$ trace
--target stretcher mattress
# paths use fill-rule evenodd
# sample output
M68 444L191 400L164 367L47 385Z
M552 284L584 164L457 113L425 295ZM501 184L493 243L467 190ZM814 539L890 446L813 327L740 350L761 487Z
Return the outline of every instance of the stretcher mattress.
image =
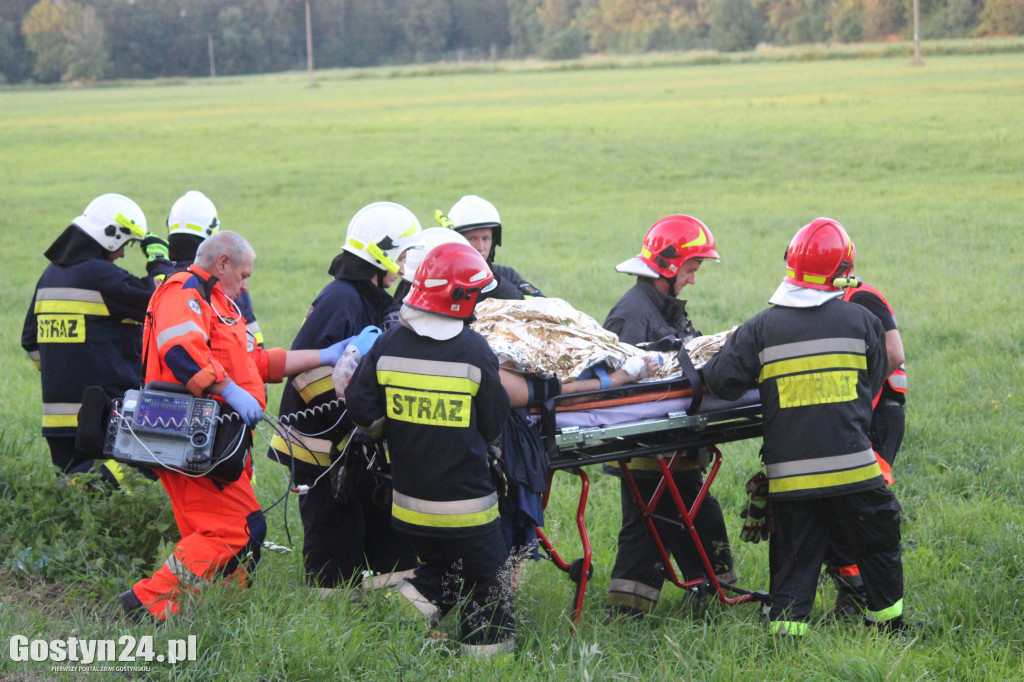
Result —
M672 415L685 414L690 406L691 400L690 396L658 399L652 401L600 407L600 401L588 409L556 412L556 427L561 430L568 428L586 428L605 427L629 423L634 423L670 417ZM740 407L755 406L761 402L758 389L752 389L735 401L727 401L710 394L704 396L697 414L711 414Z

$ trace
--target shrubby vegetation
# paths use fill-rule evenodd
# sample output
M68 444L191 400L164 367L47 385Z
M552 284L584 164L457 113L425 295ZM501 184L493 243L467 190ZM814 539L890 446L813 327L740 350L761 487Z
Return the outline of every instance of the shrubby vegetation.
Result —
M577 58L586 53L635 53L670 50L714 49L725 52L748 50L761 43L784 45L905 39L912 33L912 0L311 0L315 65L322 68L506 57ZM90 81L102 78L142 78L264 73L305 67L305 1L296 0L6 0L0 4L0 82ZM922 39L1024 34L1024 5L1018 0L921 0Z

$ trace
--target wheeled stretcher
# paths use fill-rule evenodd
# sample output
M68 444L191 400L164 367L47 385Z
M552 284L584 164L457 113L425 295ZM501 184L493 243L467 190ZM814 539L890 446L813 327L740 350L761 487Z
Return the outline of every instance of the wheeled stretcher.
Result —
M639 384L618 389L565 395L546 402L534 415L534 427L539 433L549 458L548 491L542 502L546 509L554 472L565 471L579 477L581 485L575 519L582 546L583 556L569 562L559 554L541 528L537 529L539 544L550 560L576 584L572 605L572 623L579 623L588 581L592 576L592 552L585 519L590 483L585 466L616 462L662 559L666 581L685 589L698 588L713 591L722 603L767 602L768 594L719 583L693 523L723 462L718 444L762 436L762 415L759 392L753 389L737 401L725 401L705 392L701 378L681 352L683 374L680 378ZM654 520L681 525L689 532L708 577L687 581L680 579L656 527ZM673 466L693 448L706 448L712 455L704 483L691 508L687 508L671 474ZM627 464L634 457L654 458L662 475L651 498L644 499ZM670 495L680 517L666 518L653 513L664 494Z

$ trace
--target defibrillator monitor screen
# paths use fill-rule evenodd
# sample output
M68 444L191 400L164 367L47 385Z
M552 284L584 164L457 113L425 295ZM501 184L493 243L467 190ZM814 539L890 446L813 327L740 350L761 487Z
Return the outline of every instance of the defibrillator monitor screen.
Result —
M192 402L190 398L186 396L180 398L164 395L153 395L143 392L139 399L134 419L136 427L144 430L168 433L186 433Z

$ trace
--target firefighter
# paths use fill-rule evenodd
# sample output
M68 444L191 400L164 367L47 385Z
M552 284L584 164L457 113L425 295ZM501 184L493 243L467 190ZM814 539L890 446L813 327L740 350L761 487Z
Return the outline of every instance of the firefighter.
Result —
M220 224L216 207L210 199L200 191L190 190L176 200L171 208L167 219L169 254L177 270L184 270L194 262L197 248L205 239L218 231ZM257 345L264 347L264 339L254 312L251 298L248 291L243 291L234 302L242 313L245 319L250 350Z
M869 310L881 321L885 334L885 342L890 374L875 397L869 433L871 444L887 485L894 483L891 469L902 442L905 430L905 396L907 388L903 342L898 329L895 312L880 291L866 284L860 283L855 287L846 288L843 300L859 304ZM840 537L827 556L827 572L836 587L836 601L828 615L838 618L858 618L866 609L866 596L860 571Z
M237 413L250 429L260 421L266 404L265 381L275 381L312 368L337 362L349 338L322 350L285 351L281 348L248 350L244 320L233 300L246 289L252 272L254 253L248 242L235 232L221 231L207 238L198 248L195 263L186 270L169 276L150 301L145 328L145 380L183 384L196 397L209 392ZM266 532L265 519L251 485L251 456L246 452L244 469L237 480L227 481L168 470L156 472L169 496L181 537L172 554L151 578L143 579L118 597L124 611L137 619L149 614L158 621L178 611L180 594L186 590L198 590L215 578L230 578L242 586L251 580Z
M483 298L515 300L543 296L539 289L525 280L511 267L494 263L496 248L502 244L502 227L499 214L492 203L476 195L466 195L456 202L446 216L437 213L443 226L450 227L467 239L471 246L484 257L494 275L497 286Z
M357 439L350 444L353 428L350 409L336 401L331 368L318 368L298 375L286 384L279 408L285 432L274 435L267 456L291 468L297 485L311 486L300 499L300 513L304 529L303 554L307 584L329 590L347 584L367 569L380 574L409 570L416 565L411 541L391 527L390 509L375 503L372 494L381 482L371 465L372 453L357 467L355 459L364 459L363 444ZM323 348L356 334L369 325L386 327L385 317L396 307L387 290L400 275L399 257L420 235L419 221L406 207L390 202L375 202L359 210L350 222L342 251L333 261L328 272L334 279L323 288L310 307L292 345L292 349ZM347 484L341 490L325 472L345 452L345 462L336 463L332 473L345 466Z
M683 343L700 335L688 317L685 301L677 298L683 288L694 283L697 271L705 260L719 260L712 233L701 221L686 215L671 215L656 221L643 240L640 254L616 266L616 271L637 276L635 285L625 293L610 311L604 325L624 342L636 345L651 344L660 350L679 349ZM659 598L664 578L659 566L661 558L626 482L622 479L620 486L622 521L607 603L610 611L640 617L653 609ZM720 503L708 493L695 519L695 527L720 583L734 583L736 578L729 540ZM687 581L708 576L689 534L682 525L655 521L659 534ZM702 452L694 452L679 460L673 472L673 478L686 505L691 506L704 484ZM650 500L662 475L655 460L637 457L627 464L642 495ZM662 496L656 511L659 516L675 518L679 515L669 494ZM709 592L698 590L687 594L688 605L699 611L708 602ZM621 477L620 468L606 465L605 471Z
M512 589L507 573L508 549L500 529L497 492L487 446L499 437L509 412L509 399L500 382L498 360L482 337L466 325L481 292L490 286L494 278L482 256L472 248L461 244L445 244L430 250L418 269L413 288L400 310L400 323L387 330L360 363L345 393L353 421L372 436L385 435L392 462L393 489L392 514L394 526L412 537L421 565L395 588L408 611L434 624L452 608L460 607L462 655L481 659L512 653L514 628Z
M774 513L774 528L769 537L770 594L769 627L772 634L798 636L806 634L821 567L836 524L848 540L865 582L869 620L884 631L903 632L903 573L901 557L900 505L885 483L868 436L874 398L888 373L884 329L878 319L862 306L844 304L842 288L853 266L855 249L844 228L834 220L819 217L797 232L786 254L787 274L770 301L774 305L741 325L703 369L708 388L725 399L735 399L748 389L758 385L764 410L763 460L768 480L768 499Z
M145 215L135 202L121 194L104 194L93 200L44 253L50 262L38 282L23 325L22 345L41 372L43 409L42 432L50 448L51 461L63 476L62 484L73 483L76 474L93 471L114 488L125 475L121 465L110 459L93 459L74 450L83 390L92 385L101 386L110 398L120 398L127 389L137 388L141 370L142 325L155 280L173 271L165 241L148 232ZM115 264L131 241L139 241L146 256L147 278L138 278Z

